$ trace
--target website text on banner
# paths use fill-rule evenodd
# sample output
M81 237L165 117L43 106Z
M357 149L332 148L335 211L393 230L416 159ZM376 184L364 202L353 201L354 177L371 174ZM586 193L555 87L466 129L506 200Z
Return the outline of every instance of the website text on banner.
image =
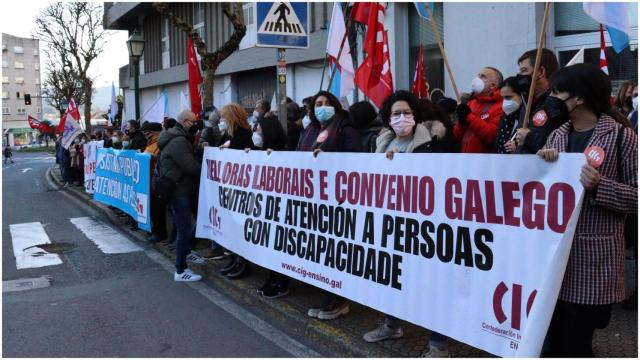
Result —
M87 143L83 144L84 168L84 178L85 192L92 194L95 192L95 172L97 160L97 149L103 147L104 141L100 140L101 141L91 141Z
M583 189L579 182L579 172L585 155L562 154L558 162L550 164L535 156L506 157L497 155L449 154L396 154L392 161L383 154L346 154L320 153L316 159L308 152L248 152L207 148L202 166L197 221L197 236L212 239L253 262L366 305L501 356L538 356L561 284L582 199Z
M119 150L100 148L98 152L98 158L96 170L95 188L94 199L117 208L132 216L138 223L139 228L151 232L151 225L149 213L150 171L150 155L146 153L141 153L131 150Z

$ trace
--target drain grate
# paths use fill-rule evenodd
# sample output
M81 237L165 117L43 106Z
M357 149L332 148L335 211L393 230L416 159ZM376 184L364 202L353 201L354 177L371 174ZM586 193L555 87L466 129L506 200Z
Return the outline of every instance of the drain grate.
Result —
M47 275L41 277L35 278L28 278L11 280L3 281L3 293L15 292L50 287L51 285L51 277Z

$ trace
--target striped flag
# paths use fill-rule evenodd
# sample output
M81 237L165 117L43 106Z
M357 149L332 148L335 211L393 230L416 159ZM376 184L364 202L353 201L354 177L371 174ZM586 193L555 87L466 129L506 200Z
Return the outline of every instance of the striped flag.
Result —
M608 62L607 62L605 50L606 46L605 47L604 32L603 26L604 25L600 24L600 53L599 66L602 71L608 75L609 75L608 66Z

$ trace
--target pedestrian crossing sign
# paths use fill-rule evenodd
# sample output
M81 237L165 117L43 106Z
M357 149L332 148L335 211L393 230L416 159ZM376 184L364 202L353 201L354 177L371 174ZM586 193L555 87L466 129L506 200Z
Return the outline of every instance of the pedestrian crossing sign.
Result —
M309 48L308 35L308 24L309 14L308 3L304 2L257 2L257 22L258 26L256 46L261 47L294 48Z

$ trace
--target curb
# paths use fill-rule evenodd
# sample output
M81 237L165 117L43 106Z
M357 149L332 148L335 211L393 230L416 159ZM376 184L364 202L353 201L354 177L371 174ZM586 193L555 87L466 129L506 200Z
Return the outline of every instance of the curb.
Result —
M258 295L254 286L245 281L239 280L229 280L218 275L219 266L215 266L212 262L208 262L203 265L191 265L198 273L202 274L204 282L229 297L233 300L247 306L258 309L279 322L278 326L298 335L322 345L342 357L405 357L401 353L393 351L377 344L370 344L363 341L361 337L335 326L330 323L311 318L286 302L267 299ZM106 206L93 200L91 196L80 190L72 187L62 188L62 180L53 173L55 166L48 169L46 177L59 186L63 190L104 214L112 224L128 235L145 244L149 244L142 231L134 230L123 224L121 220ZM163 244L154 244L149 247L154 249L169 259L175 259L175 255L169 247Z

